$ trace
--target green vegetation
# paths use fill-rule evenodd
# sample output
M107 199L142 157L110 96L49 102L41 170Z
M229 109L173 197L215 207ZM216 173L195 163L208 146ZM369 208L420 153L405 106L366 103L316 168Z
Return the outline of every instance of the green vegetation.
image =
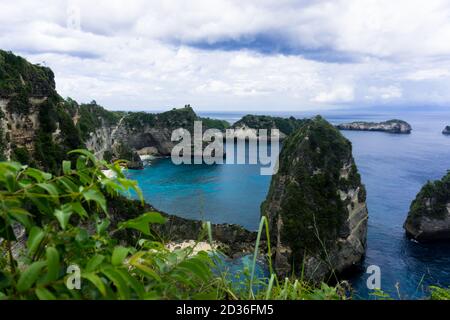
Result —
M5 115L1 109L0 111L0 161L5 161L6 159L5 150L6 152L6 147L7 143L6 138L2 124L3 120L5 117Z
M16 161L26 165L31 164L32 159L31 158L29 153L27 149L24 147L13 146L12 148L12 152L11 159L14 161Z
M79 120L77 126L84 141L89 138L89 134L100 128L104 126L109 126L116 125L121 118L120 114L115 112L109 111L98 105L95 100L88 104L82 104L79 108Z
M185 128L189 130L193 129L194 121L199 120L193 109L188 105L183 108L173 109L169 111L161 113L155 114L154 113L138 112L129 113L124 119L124 124L130 128L137 131L147 126L151 127L160 128L165 128L172 130L179 128Z
M293 117L286 118L261 115L246 115L232 126L235 127L239 127L245 125L251 128L256 129L274 129L276 128L286 135L289 135L301 127L305 120L300 120Z
M128 113L124 118L124 124L129 128L138 131L146 127L163 128L171 130L182 128L192 131L193 129L194 121L203 121L203 129L214 128L224 130L230 126L227 121L215 119L198 117L190 105L187 105L182 108L175 108L169 111L160 113L134 112Z
M408 219L424 216L427 216L439 219L441 218L445 218L447 214L447 204L450 198L450 171L440 180L427 182L422 188L411 205Z
M30 111L31 105L29 101L29 94L26 89L21 88L19 92L15 95L11 97L7 105L7 108L8 112L16 114L28 114Z
M75 126L70 116L62 99L57 94L48 97L44 103L40 105L38 117L40 125L35 140L35 147L34 158L38 164L38 166L55 174L59 173L61 169L60 165L63 159L65 159L67 152L83 146L79 131ZM58 140L55 140L52 133L59 129L59 135Z
M53 72L49 68L31 64L24 59L9 52L0 50L0 97L9 97L15 95L19 92L28 94L29 96L38 97L48 96L54 91L55 85Z
M198 121L199 120L202 121L203 127L206 128L214 128L223 131L231 126L230 125L227 121L224 120L214 119L207 117L199 117Z

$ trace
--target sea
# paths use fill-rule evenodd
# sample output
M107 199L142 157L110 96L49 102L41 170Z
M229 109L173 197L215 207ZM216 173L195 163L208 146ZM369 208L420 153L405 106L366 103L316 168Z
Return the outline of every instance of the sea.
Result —
M450 124L450 111L418 109L412 110L349 110L325 112L321 115L334 124L355 121L382 121L392 119L401 119L410 123L413 129L412 134L392 134L381 132L341 131L352 143L354 157L367 191L367 203L369 214L366 256L361 269L349 279L356 299L375 299L374 291L367 288L367 282L371 273L366 272L369 266L380 267L381 290L394 299L422 299L429 295L429 287L433 285L444 287L450 286L450 243L421 244L406 238L403 227L411 203L422 186L429 180L441 179L450 168L450 137L441 133L444 127ZM142 170L131 170L127 173L131 179L137 180L146 200L160 210L183 217L219 223L232 223L241 225L250 230L257 230L260 219L260 206L267 194L271 177L260 175L260 165L174 165L169 157L154 160ZM245 113L199 113L203 116L227 120L232 123L240 119ZM268 115L299 118L312 117L312 113L286 112L259 112ZM230 262L232 268L238 269L251 260L247 258Z

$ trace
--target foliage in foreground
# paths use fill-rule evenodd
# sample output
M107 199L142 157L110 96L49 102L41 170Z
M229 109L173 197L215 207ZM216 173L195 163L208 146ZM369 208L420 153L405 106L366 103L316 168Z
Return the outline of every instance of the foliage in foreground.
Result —
M345 286L312 285L300 279L287 279L280 281L272 271L269 258L270 279L255 277L255 271L261 233L268 232L267 220L263 217L260 226L252 264L241 272L246 276L239 280L233 279L221 268L216 255L204 252L194 252L196 246L170 251L152 229L152 225L164 223L164 219L158 212L148 212L129 220L114 224L108 213L107 199L120 198L125 193L132 191L142 200L142 196L136 182L127 179L121 169L122 162L110 163L99 161L90 153L84 150L71 151L71 157L78 157L72 162L66 161L62 163L63 175L57 176L13 162L0 162L0 299L227 299L346 299L347 294ZM432 299L449 299L448 290L434 288ZM138 233L138 240L119 241L128 232ZM115 174L114 179L105 175L101 169L111 169ZM210 234L209 224L205 224L205 234ZM137 239L133 236L125 239Z
M311 288L298 281L279 284L273 275L268 283L262 279L252 279L245 290L238 289L224 274L215 272L214 258L206 252L194 253L193 248L169 251L152 230L151 225L164 223L164 219L159 213L149 212L130 220L113 225L108 214L107 200L133 190L142 199L141 193L135 182L127 179L122 172L120 162L111 165L103 161L99 161L90 153L84 150L74 150L71 154L78 156L75 162L63 161L63 175L57 176L13 162L0 162L0 298L5 299L187 299L294 298L340 298L335 288L325 287L321 289ZM139 240L134 243L119 242L115 234L125 231L131 229L140 234ZM111 169L115 174L114 178L107 177L101 169ZM266 288L254 294L253 289L256 283ZM79 290L77 280L78 272L80 277Z

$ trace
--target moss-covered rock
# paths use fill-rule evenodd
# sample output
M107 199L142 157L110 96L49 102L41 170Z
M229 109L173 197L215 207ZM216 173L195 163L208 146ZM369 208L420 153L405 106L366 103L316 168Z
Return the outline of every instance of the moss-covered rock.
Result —
M408 235L419 241L445 240L450 239L450 171L440 180L427 182L422 188L411 205L404 227Z
M306 278L320 280L334 272L341 272L360 262L365 253L367 222L367 210L365 202L365 190L353 158L351 143L341 135L339 131L320 116L304 122L302 126L285 140L279 159L279 171L272 179L268 195L262 206L262 214L268 218L275 248L275 267L280 274L289 275L292 270L297 273L303 272Z

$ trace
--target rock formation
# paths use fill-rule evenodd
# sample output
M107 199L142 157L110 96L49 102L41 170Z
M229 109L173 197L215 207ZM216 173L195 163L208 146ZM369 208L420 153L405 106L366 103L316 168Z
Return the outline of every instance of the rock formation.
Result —
M272 179L268 195L261 208L262 212L269 220L272 243L274 247L274 265L279 275L290 275L292 270L298 274L303 273L306 278L312 280L326 280L328 276L342 272L358 264L365 255L368 212L367 213L365 190L353 158L351 143L334 127L319 116L311 120L308 120L285 140L279 159L279 171Z
M391 133L404 134L410 134L412 129L411 125L404 121L395 119L394 120L390 120L382 122L377 123L373 122L354 122L337 125L337 128L341 130L348 130L369 131L379 131Z
M450 135L450 126L447 126L443 129L442 134L446 135Z
M440 180L426 183L417 195L415 199L411 204L407 219L404 225L407 235L419 241L447 240L450 239L450 172Z

